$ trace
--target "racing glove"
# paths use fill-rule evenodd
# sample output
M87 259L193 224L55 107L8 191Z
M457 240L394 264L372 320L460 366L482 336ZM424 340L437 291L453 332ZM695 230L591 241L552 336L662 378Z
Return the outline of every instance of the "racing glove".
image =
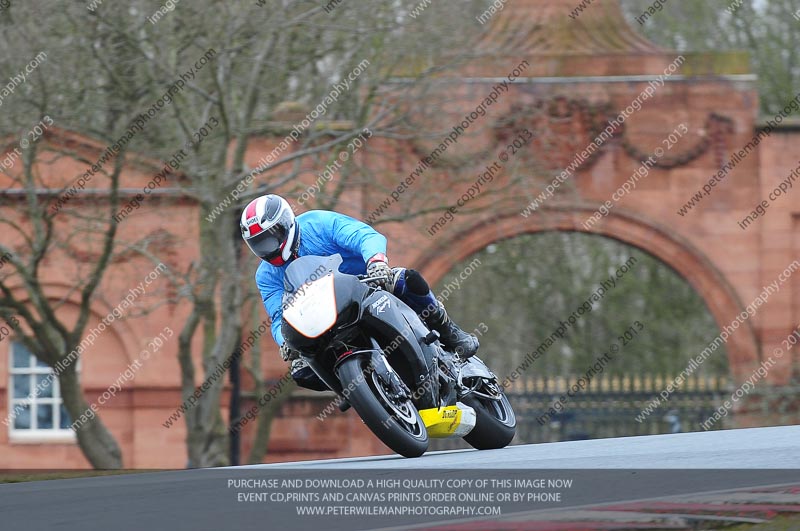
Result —
M300 353L294 349L290 348L285 341L279 348L279 352L282 358L286 362L300 358L299 357Z
M378 277L381 278L380 285L386 290L392 292L391 280L392 276L392 271L388 264L388 259L383 253L379 253L371 257L367 262L367 275L374 278Z

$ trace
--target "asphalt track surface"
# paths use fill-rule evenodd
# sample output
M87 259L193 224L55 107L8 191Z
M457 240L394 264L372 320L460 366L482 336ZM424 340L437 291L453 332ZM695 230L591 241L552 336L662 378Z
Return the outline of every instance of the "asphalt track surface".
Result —
M233 480L335 478L417 478L426 480L460 478L572 478L575 483L560 503L548 505L510 504L503 508L503 518L527 518L527 523L536 521L538 511L580 511L599 504L627 503L686 494L720 496L714 492L743 489L769 496L763 491L783 485L800 485L800 426L778 427L516 446L494 451L461 451L432 453L416 459L387 456L200 470L188 470L0 485L0 530L115 531L197 530L302 529L404 529L446 522L456 526L482 519L477 517L457 518L448 515L399 517L338 515L330 516L298 516L296 504L243 501L237 498L244 489L230 486Z
M396 456L373 457L261 465L254 465L250 468L309 467L327 469L370 469L393 468L411 469L423 467L457 468L566 469L628 469L632 468L661 469L800 468L800 426L776 427L688 433L667 435L605 439L513 446L500 450L477 452L470 450L464 450L427 454L423 460L403 459Z

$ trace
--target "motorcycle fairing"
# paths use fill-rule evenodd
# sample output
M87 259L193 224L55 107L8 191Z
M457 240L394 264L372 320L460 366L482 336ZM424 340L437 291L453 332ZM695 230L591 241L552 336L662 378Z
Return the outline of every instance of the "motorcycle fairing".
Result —
M415 403L422 407L437 407L439 388L435 364L436 346L425 344L424 339L429 332L416 313L398 298L384 290L376 290L365 298L361 305L363 313L361 321L369 332L374 333L384 340L384 343L394 347L388 352L389 348L383 347L387 357L399 355L408 361L414 388Z
M295 293L295 297L292 303L283 313L283 319L304 336L311 339L317 338L330 329L336 322L338 317L336 293L334 287L334 273L328 273L324 276L304 285L304 289Z
M476 425L476 414L474 408L457 401L456 405L452 405L439 408L434 408L419 410L419 413L426 427L429 437L436 438L462 437L468 434Z
M496 376L481 359L476 356L472 356L467 361L467 363L462 366L460 373L461 378L470 378L470 377L486 379L492 381L496 380Z

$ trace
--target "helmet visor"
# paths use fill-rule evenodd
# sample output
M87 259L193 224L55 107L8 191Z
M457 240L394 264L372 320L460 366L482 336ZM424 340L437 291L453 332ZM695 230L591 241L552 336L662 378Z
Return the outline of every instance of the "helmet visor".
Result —
M270 260L275 258L280 255L283 246L287 240L289 232L289 223L288 216L281 216L288 218L279 220L276 224L257 235L246 240L248 245L256 255L265 260Z

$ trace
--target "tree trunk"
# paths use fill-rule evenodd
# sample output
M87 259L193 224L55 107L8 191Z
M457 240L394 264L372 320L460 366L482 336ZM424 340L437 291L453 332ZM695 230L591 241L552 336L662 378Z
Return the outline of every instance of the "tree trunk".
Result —
M293 381L274 398L259 410L257 421L256 433L252 447L248 457L248 464L254 464L261 463L266 454L273 420L281 406L291 395L296 386ZM263 396L266 386L262 384L257 387L257 391L255 396Z
M188 468L201 468L225 466L229 465L228 456L228 444L227 429L220 416L216 417L212 426L208 426L208 430L204 429L206 426L196 424L187 434L187 445L189 456Z
M117 442L105 426L98 415L79 426L76 431L79 447L92 466L96 469L118 469L122 468L121 450ZM59 381L64 404L73 422L81 417L89 409L89 405L84 398L80 386L78 376L72 363L59 376Z

